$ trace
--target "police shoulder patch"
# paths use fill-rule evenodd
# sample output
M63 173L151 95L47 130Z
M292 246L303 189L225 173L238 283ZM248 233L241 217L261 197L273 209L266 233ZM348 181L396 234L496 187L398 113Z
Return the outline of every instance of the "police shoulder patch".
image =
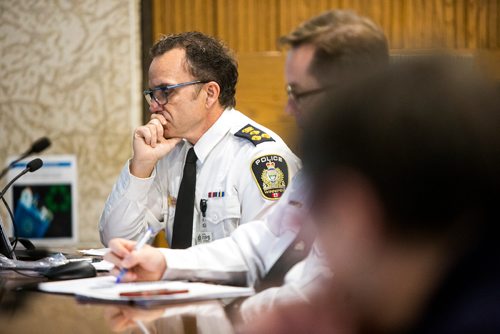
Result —
M271 141L275 141L270 135L253 126L249 124L248 124L233 135L237 137L243 138L248 140L252 142L255 146L261 143Z
M284 158L279 155L270 154L254 159L251 166L253 176L264 198L270 200L277 200L282 196L288 184L289 177L287 164Z

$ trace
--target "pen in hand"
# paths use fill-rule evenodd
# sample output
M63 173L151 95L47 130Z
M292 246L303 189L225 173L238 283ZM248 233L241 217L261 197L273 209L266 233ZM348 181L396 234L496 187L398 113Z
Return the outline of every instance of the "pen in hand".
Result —
M152 229L148 228L144 235L136 244L134 248L134 250L138 251L139 250L146 244L151 237L153 233ZM124 268L122 268L119 273L116 279L115 283L120 283L126 273L127 273L128 269Z

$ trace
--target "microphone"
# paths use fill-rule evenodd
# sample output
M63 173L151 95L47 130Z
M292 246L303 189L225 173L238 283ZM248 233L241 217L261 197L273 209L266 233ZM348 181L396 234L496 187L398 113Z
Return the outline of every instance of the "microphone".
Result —
M51 141L46 137L42 137L32 143L31 147L25 152L17 159L11 162L8 166L4 168L0 174L0 178L2 178L8 171L13 165L22 160L30 155L42 152L46 149L51 145Z
M5 194L12 184L25 174L29 172L33 172L39 169L43 166L43 161L39 158L37 158L32 160L27 164L25 169L11 180L2 190L0 193L0 198L2 198Z
M51 141L46 137L42 137L33 143L30 149L24 154L40 153L51 145Z
M39 169L43 166L43 162L40 158L36 158L27 163L26 168L20 173L16 176L4 187L0 193L0 198L5 205L8 211L14 225L14 232L15 228L14 218L12 212L7 203L3 197L12 184L21 177L25 174L29 172L33 172ZM10 243L7 238L3 231L2 227L0 225L0 252L9 258L16 259L15 253L13 253L18 240L17 236L15 237L14 248L12 250ZM42 252L39 258L44 257L47 252L43 251ZM33 252L36 253L36 250ZM0 223L1 225L1 218Z

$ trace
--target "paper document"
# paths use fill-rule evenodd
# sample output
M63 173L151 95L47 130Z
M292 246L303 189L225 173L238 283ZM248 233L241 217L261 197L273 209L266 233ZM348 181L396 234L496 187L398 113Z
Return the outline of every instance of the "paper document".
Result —
M250 296L255 293L254 289L250 287L238 287L194 282L174 281L159 281L151 282L115 283L115 277L111 276L101 276L101 277L55 282L40 283L38 287L42 291L56 293L75 294L76 298L81 301L98 301L103 302L135 304L141 306L149 306L202 300Z
M92 264L97 271L110 271L114 268L114 264L105 260L103 260L99 262L92 262Z
M103 256L111 249L107 248L101 248L99 249L93 249L79 250L79 252L85 255L92 256Z
M46 282L38 284L38 289L45 292L55 293L70 294L74 294L81 290L84 290L88 288L101 288L106 286L110 286L114 285L115 279L113 276L98 276L100 277L87 278L83 279L69 280L53 282Z

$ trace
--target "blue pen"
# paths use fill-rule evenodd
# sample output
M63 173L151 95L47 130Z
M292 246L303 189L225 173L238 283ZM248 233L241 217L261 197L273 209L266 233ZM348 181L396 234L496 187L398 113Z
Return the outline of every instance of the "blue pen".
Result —
M137 243L134 248L134 250L138 251L139 250L146 244L151 237L153 233L152 229L150 228L148 228L144 235ZM115 284L116 283L120 283L120 282L123 278L123 277L127 272L128 271L126 268L122 268L120 271L119 275L117 276Z

